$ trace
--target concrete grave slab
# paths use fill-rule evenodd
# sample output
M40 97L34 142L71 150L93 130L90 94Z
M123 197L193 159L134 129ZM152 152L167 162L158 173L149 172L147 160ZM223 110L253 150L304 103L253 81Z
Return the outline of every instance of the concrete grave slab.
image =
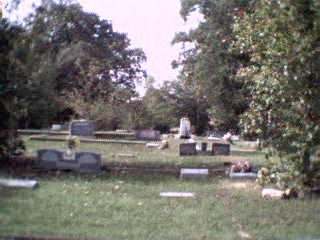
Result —
M256 179L257 177L257 173L250 172L244 173L238 172L240 173L232 173L232 171L229 175L230 179Z
M182 168L180 171L180 179L201 178L205 178L207 177L209 173L208 169L204 169L188 168Z
M160 196L162 197L171 198L191 198L195 196L196 195L192 192L160 192Z
M0 178L0 186L7 187L25 188L34 188L38 186L38 181L34 180L16 179L8 179Z

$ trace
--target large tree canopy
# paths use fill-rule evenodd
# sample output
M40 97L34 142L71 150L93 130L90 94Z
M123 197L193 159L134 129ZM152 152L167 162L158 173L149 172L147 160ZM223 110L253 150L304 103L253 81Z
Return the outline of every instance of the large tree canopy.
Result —
M130 49L130 41L126 34L114 32L110 21L100 19L96 14L85 12L79 4L68 1L56 3L55 1L42 1L41 5L35 7L34 12L30 13L24 22L23 27L25 29L23 49L26 57L25 76L26 96L31 96L23 99L26 109L27 126L34 127L42 127L54 120L59 118L64 109L69 109L79 117L92 118L96 108L103 103L107 104L111 102L124 102L136 95L135 88L136 83L141 81L146 76L146 72L141 68L141 63L147 59L142 49ZM50 116L39 119L35 116L40 113L44 115L51 108L57 110L52 112Z
M237 78L244 83L249 92L249 109L242 116L242 125L244 133L254 134L262 140L262 144L277 151L284 164L281 168L286 168L285 172L289 172L295 177L291 180L306 180L306 175L310 169L310 155L315 150L315 146L319 144L319 91L317 65L317 56L316 1L291 1L281 0L273 1L261 0L259 1L252 1L251 5L245 11L239 10L235 16L235 21L233 28L236 38L233 50L239 53L247 53L250 57L250 62L237 72ZM281 185L280 179L284 184L284 178L275 179Z
M229 0L213 1L203 0L189 1L181 1L182 5L180 13L183 19L187 20L188 16L197 9L203 16L203 20L196 29L192 29L187 33L181 32L176 35L172 42L173 44L180 43L186 46L185 50L181 52L179 60L173 62L174 67L182 66L181 79L188 85L193 85L196 97L206 101L209 107L207 110L209 116L220 130L238 130L238 115L245 111L246 107L246 102L244 101L243 84L233 77L240 62L246 60L245 56L241 54L234 55L228 52L228 47L233 38L232 27L233 15L237 7L241 8L245 6L244 1ZM188 48L188 43L192 43L194 47Z
M1 21L0 32L0 54L1 58L0 65L0 111L1 115L0 130L0 163L12 156L18 151L24 149L22 141L18 138L17 129L17 119L23 110L23 108L17 101L17 95L19 95L19 91L18 86L20 86L24 76L22 75L20 70L23 60L21 56L20 57L12 54L14 48L20 41L20 37L24 30L15 26L10 26L9 22L4 19Z

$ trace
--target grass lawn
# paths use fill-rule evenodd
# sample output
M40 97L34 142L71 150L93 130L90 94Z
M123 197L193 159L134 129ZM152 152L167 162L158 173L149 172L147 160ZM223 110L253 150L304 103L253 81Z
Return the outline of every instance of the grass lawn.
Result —
M272 199L262 199L261 194L261 187L252 181L233 181L222 175L200 180L180 180L178 175L145 173L137 174L126 172L113 173L105 172L98 174L85 174L57 171L43 172L29 171L26 176L39 180L39 187L35 189L10 189L0 188L0 236L20 236L56 238L97 239L241 239L249 238L260 239L310 239L320 238L319 228L320 224L319 217L320 208L319 199L314 196L301 199L284 200ZM249 159L256 165L263 165L263 157L259 155L231 156L227 157L205 156L182 157L178 156L178 147L181 140L170 139L170 149L164 151L143 146L137 146L114 144L98 144L86 143L81 145L79 150L90 150L102 153L103 162L112 166L137 166L170 167L174 168L187 167L200 167L221 168L225 160ZM63 142L30 141L26 138L28 150L27 154L34 157L38 148L55 148L65 151L65 146ZM195 192L195 198L177 198L173 199L160 197L159 193L170 191ZM134 154L135 158L113 158L112 153ZM11 172L4 169L0 172L8 177Z

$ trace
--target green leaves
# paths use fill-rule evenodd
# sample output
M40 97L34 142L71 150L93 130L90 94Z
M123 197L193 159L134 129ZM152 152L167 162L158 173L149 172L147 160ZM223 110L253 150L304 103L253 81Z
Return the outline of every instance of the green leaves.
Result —
M237 78L243 81L250 94L249 110L243 114L241 123L246 133L256 135L260 138L269 146L274 146L280 155L298 162L304 162L304 164L293 165L296 171L305 172L310 165L310 154L314 149L314 137L318 132L311 129L318 124L316 118L306 117L310 114L314 116L317 105L309 99L316 98L318 90L315 86L317 79L315 50L317 39L314 33L316 15L314 11L315 1L311 1L301 4L297 2L289 3L285 1L264 1L251 2L249 11L238 14L233 25L233 31L237 38L230 49L242 53L247 52L250 56L250 62L237 72Z

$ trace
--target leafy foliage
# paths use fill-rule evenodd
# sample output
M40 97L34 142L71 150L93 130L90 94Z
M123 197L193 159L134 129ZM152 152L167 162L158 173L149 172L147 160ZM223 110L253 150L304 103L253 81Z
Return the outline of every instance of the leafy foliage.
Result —
M0 131L1 131L0 138L1 145L0 148L0 154L1 156L0 163L17 153L25 149L25 147L22 141L18 136L17 129L17 118L23 110L19 104L16 104L18 92L17 85L19 85L22 80L19 62L23 60L17 56L13 56L12 53L15 45L19 40L22 30L20 27L12 26L4 19L2 19L0 29L1 33L0 44L1 45L0 52L1 55L0 70L1 83L0 88L0 100L1 98L0 107L1 118ZM12 69L9 73L8 69Z
M242 82L233 77L240 62L247 60L242 54L232 54L227 51L233 37L231 26L233 13L236 6L241 8L246 4L241 1L210 1L198 0L196 1L182 1L182 7L180 13L183 19L187 20L189 14L197 10L203 15L203 20L196 29L192 29L187 33L177 33L172 42L174 44L181 43L185 46L184 51L180 54L180 58L171 64L175 67L182 66L181 77L187 86L192 86L194 98L204 100L208 106L205 110L214 123L216 129L227 131L229 130L238 131L238 125L237 117L244 112L247 106L244 100L244 91ZM191 42L194 46L189 48Z
M255 135L262 140L262 146L268 147L277 153L283 161L280 167L287 174L294 176L299 176L306 182L310 181L307 177L310 167L310 156L319 142L319 115L317 111L319 87L317 83L317 61L316 50L317 46L315 1L268 1L262 0L252 3L246 11L239 10L234 18L233 30L236 36L233 50L241 54L245 53L250 56L250 62L238 70L237 78L244 83L249 92L248 99L249 109L242 115L241 122L245 134ZM287 177L277 178L278 184Z

